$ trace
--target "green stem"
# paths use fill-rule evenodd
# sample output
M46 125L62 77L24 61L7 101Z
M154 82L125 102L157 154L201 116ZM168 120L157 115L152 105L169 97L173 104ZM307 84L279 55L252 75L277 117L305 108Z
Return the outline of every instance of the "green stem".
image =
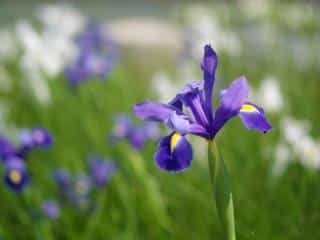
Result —
M225 240L236 240L235 226L234 215L234 211L231 186L231 180L224 162L222 157L217 147L216 142L213 140L208 142L208 160L213 191L215 198L217 211L220 218L221 225L223 230Z

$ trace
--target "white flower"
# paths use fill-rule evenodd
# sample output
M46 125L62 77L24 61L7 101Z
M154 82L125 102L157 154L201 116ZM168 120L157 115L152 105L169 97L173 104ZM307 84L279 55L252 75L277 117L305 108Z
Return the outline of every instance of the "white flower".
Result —
M313 169L318 169L320 166L320 146L319 142L315 141L311 136L304 136L304 137L300 139L299 143L298 143L293 147L299 159L300 163L306 167Z
M22 48L23 54L22 59L23 57L22 65L25 62L42 71L50 76L54 76L60 73L75 54L75 47L72 39L65 38L61 35L54 32L46 31L39 33L35 30L29 22L25 21L19 21L16 26L16 32Z
M171 80L168 75L164 72L156 72L152 78L152 85L154 90L157 95L160 102L169 102L176 93L177 89L176 90L177 87Z
M286 117L282 122L282 128L284 139L289 143L293 145L296 145L300 143L301 138L302 138L308 135L308 132L310 128L309 124L305 121L299 121L295 119L290 117Z
M193 47L192 52L193 56L198 59L202 56L203 50L203 45L210 43L216 51L225 51L231 55L239 55L242 49L242 44L239 38L235 33L221 26L218 18L215 13L204 6L200 5L193 5L188 6L186 13L186 18L187 28L190 29L192 34L188 36L193 43Z
M272 173L274 176L278 176L282 174L286 168L292 156L291 155L291 150L288 145L282 142L280 144L279 142L275 148L275 161L272 169Z
M254 97L257 103L264 107L264 109L268 112L276 112L274 113L280 112L283 108L284 103L283 101L283 97L281 93L279 82L275 77L271 76L269 76L263 80L260 86L256 92L254 93Z
M62 3L58 4L49 4L43 5L38 9L37 14L39 19L43 24L45 29L49 30L58 34L68 37L73 36L79 32L83 28L86 21L85 17L78 11L70 6Z

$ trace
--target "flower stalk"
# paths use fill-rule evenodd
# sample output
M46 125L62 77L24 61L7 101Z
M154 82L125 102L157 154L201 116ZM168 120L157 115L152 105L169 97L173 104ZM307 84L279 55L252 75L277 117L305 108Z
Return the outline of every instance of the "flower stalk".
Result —
M225 240L236 240L236 239L233 202L231 184L231 179L229 175L226 167L222 157L217 146L216 142L213 140L208 142L208 160L212 187L215 199L217 211L219 216Z

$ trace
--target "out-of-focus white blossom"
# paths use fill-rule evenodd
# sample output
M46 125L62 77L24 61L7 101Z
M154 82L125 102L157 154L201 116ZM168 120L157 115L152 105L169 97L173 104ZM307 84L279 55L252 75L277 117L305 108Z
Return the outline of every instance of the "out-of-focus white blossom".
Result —
M282 174L284 171L286 169L291 157L292 157L290 147L286 144L282 142L280 144L279 142L275 148L275 161L273 166L272 173L274 176L278 176Z
M276 175L282 172L287 164L291 161L297 161L303 166L307 168L314 169L320 169L320 142L309 134L310 126L306 121L301 121L288 117L283 120L282 125L282 133L283 139L281 143L276 147L275 156L274 171Z
M26 78L25 80L29 83L27 84L23 83L25 87L31 90L36 98L39 102L45 105L49 104L51 100L51 94L50 89L48 85L48 81L44 78L46 77L31 63L30 65L26 60L22 65L22 71L23 71L27 73Z
M320 145L319 141L318 141L307 135L308 136L304 136L300 139L299 144L293 145L294 149L293 149L296 153L299 161L302 165L308 168L314 169L318 169L320 166Z
M272 112L276 113L280 112L283 108L284 103L282 93L281 93L279 81L273 76L269 76L262 80L261 84L257 90L258 91L253 91L253 97L255 101L256 102L264 108L266 112Z
M157 95L160 102L169 102L175 94L177 90L177 86L176 85L169 77L165 72L156 72L152 78L152 83L153 89L156 94Z
M17 23L16 28L17 37L20 42L22 50L22 63L27 62L42 71L46 74L50 76L54 76L60 73L75 54L75 49L73 39L63 38L63 36L56 33L44 30L39 34L28 21L21 21Z
M43 24L46 31L54 32L65 37L71 37L78 33L83 28L86 21L85 17L76 9L66 4L60 3L55 4L49 4L43 5L38 9L37 14L38 18Z
M284 139L289 143L293 145L298 145L303 137L307 135L310 129L310 126L308 122L306 121L300 121L290 117L285 117L282 122L282 131Z
M187 28L190 33L189 38L193 42L192 47L193 45L192 53L195 58L199 59L203 52L203 45L210 43L216 51L225 51L231 55L239 55L242 49L242 44L238 36L233 32L221 26L221 24L212 9L209 9L201 5L193 4L188 7L186 13L186 20Z

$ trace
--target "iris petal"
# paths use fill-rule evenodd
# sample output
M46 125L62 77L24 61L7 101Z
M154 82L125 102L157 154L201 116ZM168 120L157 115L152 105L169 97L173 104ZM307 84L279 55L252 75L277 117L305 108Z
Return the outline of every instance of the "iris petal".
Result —
M177 112L173 112L170 116L166 122L166 123L171 129L180 133L183 135L188 134L193 134L201 136L206 138L209 136L205 128L197 123L193 123L189 118L189 117L183 114L178 114Z
M158 121L163 122L169 118L170 114L176 110L179 110L172 106L167 104L163 104L155 102L148 101L144 101L144 102L138 104L134 106L134 112L138 118L143 119L141 120Z
M258 106L251 103L247 103L243 105L242 106L240 110L239 115L239 116L246 127L246 128L250 129L254 129L263 132L268 132L272 128L270 124L267 120L264 113L263 109Z
M210 45L206 45L204 49L204 56L202 62L201 67L203 71L204 80L205 106L207 115L209 119L209 121L212 121L213 110L213 106L212 102L213 92L215 77L215 73L218 63L218 58L215 52Z
M170 136L165 136L160 142L158 147L158 151L156 152L154 157L157 165L160 169L171 172L179 172L184 170L190 166L193 157L193 153L191 145L186 139L186 138L178 133L174 132L169 135Z
M245 102L247 100L249 88L245 77L241 77L233 81L229 87L223 94L221 100L221 104L218 108L215 114L215 117L213 121L213 125L214 135L218 132L229 119L237 115L240 111L241 107Z

